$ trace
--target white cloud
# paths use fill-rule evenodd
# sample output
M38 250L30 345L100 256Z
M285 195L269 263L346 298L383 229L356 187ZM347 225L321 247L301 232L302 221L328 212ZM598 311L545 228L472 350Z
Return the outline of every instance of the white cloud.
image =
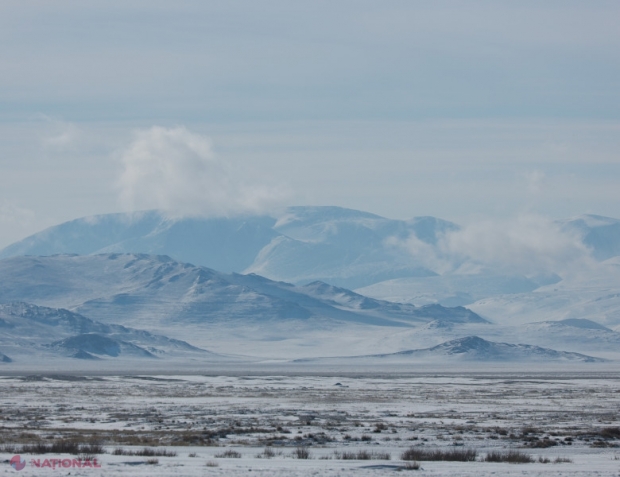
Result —
M527 276L556 273L562 275L595 265L590 250L583 244L579 235L561 229L557 223L545 217L532 214L523 214L511 219L499 220L478 220L455 231L448 232L440 239L435 247L429 245L412 236L403 241L393 239L387 244L403 247L417 260L423 265L441 274L449 272L464 273L477 273L484 269L507 274L519 274Z
M133 141L122 155L123 172L118 182L122 204L127 210L158 209L166 211L171 215L208 216L227 216L248 213L261 213L278 204L285 194L279 188L252 183L247 179L251 171L241 171L219 158L213 153L211 143L206 137L193 133L182 127L171 128L154 127L137 132Z
M441 274L451 271L455 268L453 257L446 256L441 249L425 242L421 240L412 233L410 236L405 239L394 237L388 238L383 244L388 247L394 247L406 250L418 264L435 272Z
M440 246L444 251L458 260L471 261L508 272L530 275L541 273L562 273L592 263L590 252L578 235L562 230L558 224L547 218L537 215L527 214L508 220L482 220L464 227L458 231L447 234L443 239Z

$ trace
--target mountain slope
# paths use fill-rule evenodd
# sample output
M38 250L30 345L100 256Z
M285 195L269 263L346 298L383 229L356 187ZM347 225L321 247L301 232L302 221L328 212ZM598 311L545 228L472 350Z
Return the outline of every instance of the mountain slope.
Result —
M434 244L442 233L459 228L455 224L430 217L415 218L409 221L392 220L363 212L335 207L291 207L278 217L255 216L224 218L169 218L157 211L126 214L109 214L83 218L52 227L0 250L0 258L30 255L124 253L140 253L166 255L180 261L209 267L225 272L257 273L274 279L297 283L321 280L350 288L357 287L392 278L415 276L432 276L436 274L418 263L404 250L389 244L389 240L396 238L405 239L412 233L425 243Z
M354 363L379 364L385 363L398 364L430 362L481 362L490 363L505 362L509 363L528 362L544 362L565 361L589 363L605 362L606 360L572 352L557 351L552 349L523 344L512 344L489 341L475 336L469 336L448 341L429 348L403 351L395 353L368 355L349 357L314 359L315 362Z
M449 230L459 229L456 224L429 217L416 218L409 221L390 220L373 214L335 207L290 207L278 220L273 229L282 234L275 238L258 255L253 264L246 269L244 273L254 273L274 279L300 283L318 280L349 288L355 288L391 278L436 276L436 273L420 264L405 250L391 244L395 240L404 240L412 234L430 245L436 244L439 236Z
M461 308L450 309L439 306L424 308L389 303L368 299L369 306L363 310L354 304L336 303L343 291L339 288L317 293L313 287L298 287L282 282L276 282L255 275L223 274L210 269L177 262L168 257L131 254L103 254L86 256L16 257L0 261L0 303L21 300L40 305L67 308L106 323L121 323L135 327L187 333L180 326L218 323L227 326L246 326L251 323L278 326L288 323L301 329L315 327L317 323L355 323L365 325L406 327L435 320L484 322L478 315Z
M193 346L183 341L173 339L146 331L113 324L104 324L67 310L38 306L21 302L0 304L0 346L4 350L10 350L12 356L28 357L29 355L52 356L56 354L86 358L92 355L100 355L110 357L162 357L196 356L205 359L219 358L217 355Z
M593 252L594 257L599 260L605 260L620 255L620 220L612 218L589 214L559 222L564 230L575 232L579 234L582 238L583 243L589 247Z
M158 211L124 214L110 214L83 218L55 226L0 250L0 258L28 255L124 253L139 253L167 255L179 261L205 266L225 272L254 273L275 280L298 284L322 281L380 298L419 304L440 303L448 306L469 304L484 298L503 294L528 293L542 286L560 281L562 272L554 269L540 276L523 276L519 271L484 269L470 257L447 253L444 247L444 235L459 231L460 227L453 223L432 217L419 217L409 220L392 220L362 211L333 207L291 207L272 217L256 216L221 218L171 218ZM607 217L585 215L557 223L562 230L581 239L598 261L620 255L620 220Z
M47 256L57 254L94 254L115 252L122 253L130 252L169 255L179 260L208 266L227 272L240 271L249 266L262 248L278 235L273 229L275 219L261 216L249 217L200 219L196 218L172 219L157 211L149 211L140 213L100 215L78 219L52 227L9 246L0 251L0 258L28 255Z

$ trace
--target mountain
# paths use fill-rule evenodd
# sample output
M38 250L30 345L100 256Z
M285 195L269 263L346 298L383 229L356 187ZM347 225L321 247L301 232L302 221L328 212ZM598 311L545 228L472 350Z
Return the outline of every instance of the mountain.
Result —
M507 362L511 363L526 362L545 362L564 361L590 363L606 362L606 360L577 353L560 351L524 344L513 344L488 341L477 336L469 336L451 340L429 348L409 350L395 353L368 355L348 357L316 359L311 361L319 362L326 361L337 363L342 362L374 364L400 364L430 362L479 362L490 363Z
M103 325L120 325L183 341L224 354L243 350L243 354L283 360L292 356L330 356L396 352L416 347L420 349L472 335L493 342L520 342L547 348L591 353L612 359L616 354L620 324L620 220L588 214L557 223L572 245L577 237L592 253L577 263L526 276L509 267L480 263L466 255L446 251L450 234L462 232L458 225L432 217L419 217L409 220L392 220L362 211L332 207L291 207L276 215L221 218L171 218L156 210L131 214L112 214L80 219L53 227L1 250L0 267L0 303L19 301L78 313ZM95 334L114 341L114 347L129 356L131 350L124 343L134 344L157 357L156 346L95 329L84 329L46 341L47 352L78 354L85 358L118 359L87 351ZM12 359L18 359L12 348L0 347Z
M408 221L392 220L364 212L336 207L290 207L277 217L257 216L222 218L171 218L158 211L124 214L111 214L82 218L52 227L0 250L0 258L28 255L46 256L60 254L141 253L169 256L177 260L216 269L223 272L256 273L270 278L299 284L319 280L350 288L355 288L391 278L433 276L437 274L418 263L406 250L390 244L390 240L405 239L412 234L431 246L447 231L459 229L456 224L431 217L419 217Z
M117 357L160 358L193 356L208 359L218 358L217 355L191 345L183 341L152 333L115 324L104 324L68 310L37 306L21 302L0 304L0 345L3 350L11 350L11 354L18 361L38 355L43 359L49 359L59 355L86 359L98 357Z
M246 269L245 273L255 273L277 280L284 280L299 284L317 280L348 288L356 288L388 279L406 277L423 277L436 276L435 272L425 267L403 248L392 244L396 241L404 240L413 235L429 246L435 246L440 236L448 231L459 229L456 224L431 217L420 217L407 221L391 220L369 213L335 207L290 207L277 221L273 229L281 234L260 251L253 264Z
M479 316L463 308L447 308L437 305L422 307L392 303L366 298L344 289L317 284L299 287L283 282L277 282L255 275L225 274L206 268L178 262L168 257L137 254L101 254L84 256L74 255L58 255L46 257L17 257L0 260L0 303L22 301L42 306L68 309L104 324L120 323L185 340L201 346L212 342L214 326L220 332L226 330L229 336L257 328L264 334L289 338L304 332L340 327L344 324L398 328L408 328L431 321L486 323ZM108 333L112 331L90 324L74 326L76 333ZM117 331L111 338L134 342Z
M620 333L587 319L563 319L565 320L536 322L524 325L518 333L521 338L526 339L528 343L538 344L543 346L553 344L580 351L593 352L609 351L614 352L620 349Z
M227 272L240 271L251 265L259 251L278 235L273 229L275 219L261 216L255 217L198 219L193 218L173 219L158 211L110 214L81 218L52 227L7 247L0 252L0 258L28 255L47 256L57 254L79 254L83 255L115 252L119 253L132 252L173 256L179 260L212 267Z
M372 297L391 301L408 302L420 305L424 304L439 303L446 306L468 305L482 299L492 296L520 293L529 293L539 288L542 284L533 279L517 275L503 275L491 272L472 274L447 274L442 276L424 277L411 277L387 280L364 287L356 289L358 293Z
M117 357L122 354L140 357L156 358L153 354L141 347L121 340L114 339L94 333L87 333L74 336L53 342L49 346L53 348L68 352L69 356L84 359L96 359L95 355L99 355L113 357Z
M583 243L591 249L594 257L599 260L605 260L620 255L620 220L596 215L587 214L559 222L564 230L577 233L582 239Z
M322 281L380 299L419 304L437 303L447 306L466 305L488 297L531 292L543 286L560 282L563 277L553 271L540 276L527 276L507 270L482 269L472 273L479 265L462 256L447 256L441 245L445 235L461 230L457 224L432 217L417 217L410 220L393 220L369 213L345 208L324 206L320 207L290 207L273 216L254 216L207 218L173 218L160 211L101 215L74 220L52 227L0 250L0 258L28 255L131 253L166 255L178 261L208 267L227 273L257 274L274 280L303 285L315 281ZM585 215L557 222L561 229L581 239L598 261L620 256L620 220L596 215ZM410 248L412 242L417 252L412 254Z

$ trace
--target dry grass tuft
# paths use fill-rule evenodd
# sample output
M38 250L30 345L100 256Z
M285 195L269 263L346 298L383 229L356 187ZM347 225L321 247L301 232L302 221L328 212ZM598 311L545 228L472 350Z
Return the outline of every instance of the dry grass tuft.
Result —
M411 447L411 448L403 452L400 459L408 461L459 461L464 462L475 461L477 456L477 451L473 449L452 449L448 450L434 449L424 449L417 447Z

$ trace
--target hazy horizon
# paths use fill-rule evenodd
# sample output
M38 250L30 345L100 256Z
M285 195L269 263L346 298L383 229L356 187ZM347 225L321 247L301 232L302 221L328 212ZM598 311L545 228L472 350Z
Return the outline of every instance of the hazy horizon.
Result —
M524 215L556 220L587 213L618 217L620 158L619 76L620 34L615 24L620 8L615 2L491 2L444 2L422 5L405 2L316 2L301 4L273 1L228 4L191 2L60 2L5 2L0 8L0 60L4 70L0 78L0 248L52 225L83 216L148 208L164 208L182 213L213 215L258 212L288 205L333 205L367 211L396 220L429 215L463 224L516 221Z

